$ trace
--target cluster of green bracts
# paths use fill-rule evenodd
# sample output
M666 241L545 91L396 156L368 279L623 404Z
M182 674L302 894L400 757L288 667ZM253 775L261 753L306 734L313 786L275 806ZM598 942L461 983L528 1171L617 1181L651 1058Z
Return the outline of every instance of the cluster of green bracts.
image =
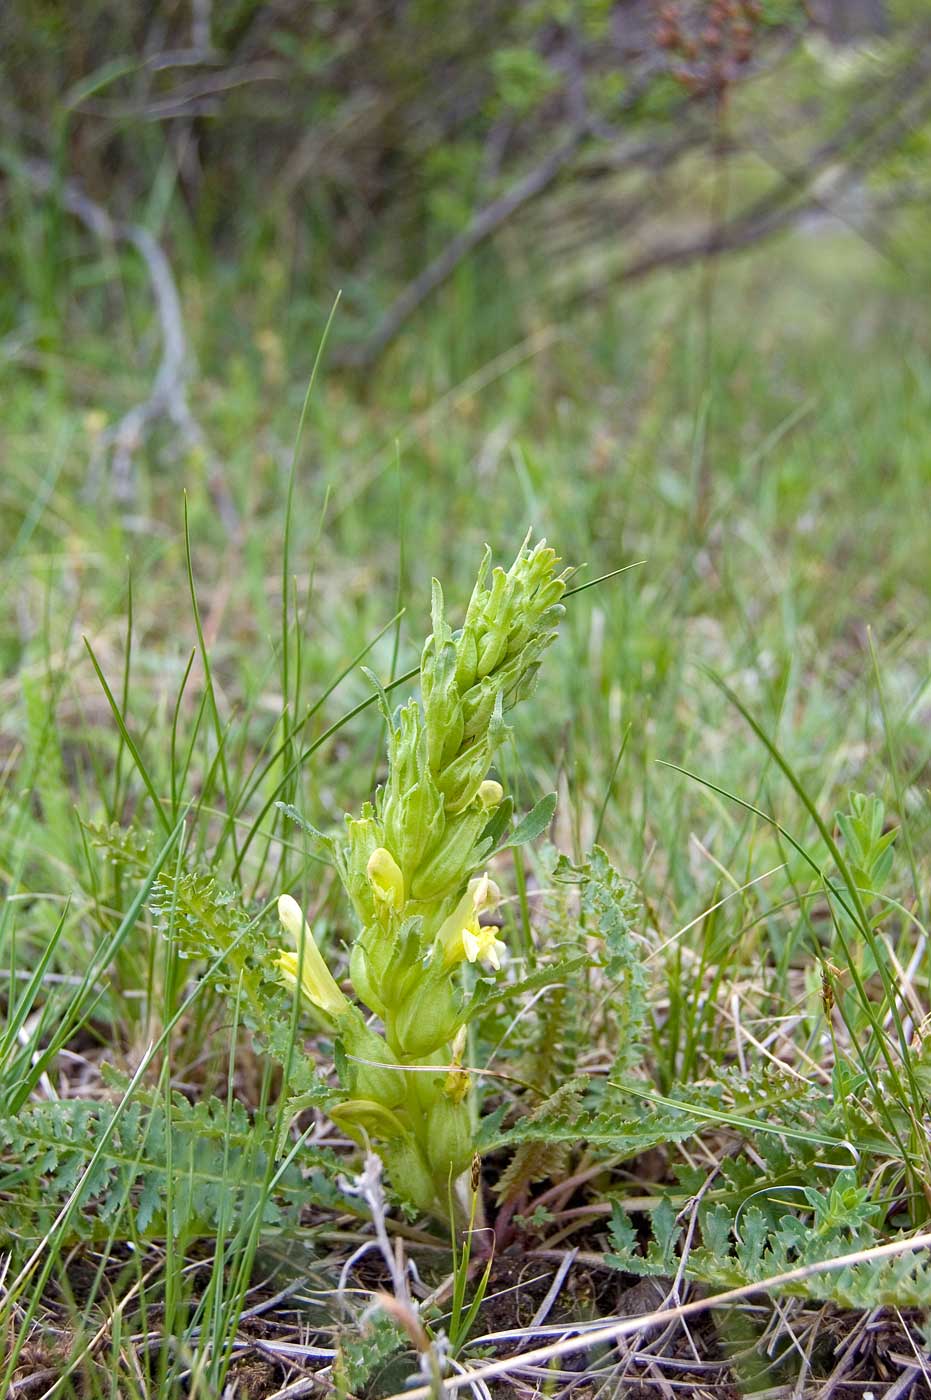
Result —
M360 1009L346 998L326 966L298 905L288 895L279 900L279 914L298 951L281 955L278 966L333 1023L338 1037L337 1072L347 1098L331 1115L354 1139L372 1141L384 1160L396 1190L420 1209L444 1212L451 1184L470 1165L474 1128L467 1073L461 1069L467 1013L461 985L462 964L487 964L497 971L504 948L495 926L482 920L496 908L501 891L480 869L501 838L511 810L500 783L487 775L505 731L504 714L532 689L542 652L556 636L568 574L556 574L557 556L542 542L532 549L526 541L508 572L496 567L488 584L490 553L487 549L462 628L454 632L446 622L441 587L433 581L432 631L421 658L421 702L413 699L393 717L384 706L388 729L388 780L358 818L347 817L344 837L336 845L336 864L361 926L350 955L350 981L359 1000L382 1020L383 1035L370 1027Z

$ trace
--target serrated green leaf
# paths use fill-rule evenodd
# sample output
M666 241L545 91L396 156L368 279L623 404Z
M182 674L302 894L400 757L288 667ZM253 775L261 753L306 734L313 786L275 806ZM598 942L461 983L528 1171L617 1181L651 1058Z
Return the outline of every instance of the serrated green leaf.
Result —
M293 804L282 801L276 801L275 805L286 817L297 825L304 832L329 852L334 850L334 840L312 825L298 810Z
M501 844L497 851L502 851L516 848L535 840L550 825L557 805L557 793L554 791L541 798Z
M587 960L581 956L539 969L525 978L513 983L481 981L464 1008L466 1019L471 1020L489 1007L534 991L569 980L586 965Z

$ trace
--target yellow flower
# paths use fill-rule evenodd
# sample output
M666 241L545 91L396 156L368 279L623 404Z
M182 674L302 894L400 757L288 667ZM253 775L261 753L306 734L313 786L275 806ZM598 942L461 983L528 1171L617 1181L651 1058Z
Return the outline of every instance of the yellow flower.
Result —
M442 950L445 967L451 967L462 961L473 963L480 960L488 963L496 970L500 970L500 956L507 946L497 937L498 929L493 926L481 926L479 915L495 908L501 897L499 887L486 875L471 879L467 890L456 909L439 930L437 940Z
M313 935L298 903L290 895L282 895L278 901L278 914L283 927L297 945L297 953L286 951L277 956L276 964L290 986L296 986L300 974L300 991L311 1003L331 1015L338 1016L350 1005L329 970L314 940Z
M367 863L367 874L376 900L398 913L403 907L405 902L404 877L398 864L387 848L379 847L372 852Z
M505 951L506 944L497 937L497 930L493 927L478 925L474 928L464 927L461 934L463 947L467 960L473 964L478 960L487 961L496 971L500 969L500 954Z
M477 914L496 908L501 898L500 889L494 881L490 879L487 872L480 877L473 878L469 883L468 893L472 900L473 908Z
M477 795L483 808L487 811L499 806L504 796L502 784L492 779L486 779L480 784Z

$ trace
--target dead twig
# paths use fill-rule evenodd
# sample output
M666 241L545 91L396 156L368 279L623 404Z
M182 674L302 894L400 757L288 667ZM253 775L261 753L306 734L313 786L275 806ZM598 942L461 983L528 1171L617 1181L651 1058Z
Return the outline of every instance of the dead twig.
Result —
M825 207L894 148L908 129L909 121L923 119L923 92L928 82L931 47L922 41L916 45L917 57L889 76L872 99L867 101L824 142L809 151L802 161L781 170L782 178L749 209L727 221L713 219L711 227L692 237L662 243L603 280L568 297L567 310L603 292L607 284L637 282L658 271L703 260L713 263L718 257L762 242ZM357 344L338 347L331 358L337 366L366 369L376 361L418 309L448 280L458 266L516 215L547 192L575 164L574 178L583 179L632 168L652 169L694 149L707 135L688 128L671 142L618 142L614 150L599 156L589 170L577 169L577 158L592 136L604 138L602 128L583 110L561 142L505 191L482 207L442 251L396 297L367 338ZM741 149L741 143L719 137L717 153L720 159ZM647 68L622 105L625 109L639 94L654 70ZM650 197L632 205L627 214L642 215L650 210ZM917 95L917 110L909 111L909 105ZM827 189L817 180L826 176Z
M444 1382L452 1394L465 1385L515 1373L515 1369L535 1365L549 1365L556 1359L601 1345L614 1345L621 1339L650 1327L664 1325L692 1317L724 1304L746 1299L766 1291L777 1291L813 1277L852 1266L928 1249L931 1245L931 1233L923 1233L907 1239L899 1240L796 1268L738 1287L672 1307L633 1317L619 1318L584 1333L567 1325L565 1334L559 1341L502 1359L480 1365L465 1377L450 1377ZM430 1400L429 1386L419 1386L391 1396L389 1400ZM481 1338L483 1343L493 1343L494 1337Z
M175 120L180 117L204 113L216 114L216 100L229 91L256 83L282 83L285 75L281 64L269 61L227 67L218 71L201 74L195 79L157 97L138 102L114 101L87 99L79 104L77 110L92 115L118 120L137 119L149 121ZM160 71L168 67L178 67L215 61L209 54L198 53L193 57L183 56L182 63L174 56L171 63L166 63L163 55L157 63L149 62L142 66L151 71Z
M928 90L931 83L931 44L920 43L916 58L888 79L876 96L796 165L782 170L782 179L742 213L707 228L696 235L661 243L639 258L620 267L613 274L576 292L568 300L568 309L603 295L607 286L638 282L661 270L682 267L701 260L710 260L752 246L792 227L814 211L823 211L901 143L909 131L927 119L931 106Z
M402 290L368 337L359 344L339 347L332 353L335 364L351 368L364 368L375 362L418 308L448 279L463 260L489 239L519 211L542 195L572 162L594 132L591 119L583 112L560 143L504 192L477 211L469 222L422 272ZM619 106L622 111L634 106L655 73L655 65L647 63ZM643 143L636 143L615 164L630 164L632 150L641 153Z
M339 347L332 356L339 365L360 369L372 364L395 338L413 313L448 279L463 260L497 231L520 209L541 195L574 158L586 137L585 128L576 128L566 139L525 175L497 198L477 212L469 223L423 271L419 276L409 283L390 306L369 337L359 344Z
M157 422L166 420L174 425L183 451L198 448L210 457L204 434L187 401L192 364L185 334L180 298L169 260L153 234L140 225L112 219L103 207L88 197L74 180L59 180L50 164L30 159L17 168L38 192L56 194L64 207L105 243L128 243L141 255L149 280L161 332L162 352L149 396L124 414L116 424L101 434L98 453L110 453L112 485L115 499L127 504L135 498L134 458ZM237 524L237 513L215 462L211 469L211 487L225 525L232 530Z

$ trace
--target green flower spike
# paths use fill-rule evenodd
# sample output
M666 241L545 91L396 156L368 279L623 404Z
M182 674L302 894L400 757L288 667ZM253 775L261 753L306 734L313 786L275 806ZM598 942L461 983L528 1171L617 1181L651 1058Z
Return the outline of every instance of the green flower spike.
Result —
M452 1183L460 1183L472 1160L478 1104L463 1057L467 1045L466 1024L474 1011L463 974L468 964L499 971L505 948L497 927L482 919L498 906L501 892L484 868L507 830L512 808L500 782L490 774L497 751L507 736L507 715L532 690L542 655L554 639L564 611L561 599L570 576L543 541L531 546L529 534L509 569L493 568L487 549L462 624L455 629L447 619L442 588L433 582L431 631L421 655L420 693L387 718L386 782L332 843L336 867L359 922L348 965L354 992L366 1009L344 997L324 962L298 905L287 895L279 901L279 914L299 953L281 952L277 967L310 1003L336 1020L337 1074L346 1099L331 1114L356 1141L374 1141L398 1194L421 1209L445 1217Z

